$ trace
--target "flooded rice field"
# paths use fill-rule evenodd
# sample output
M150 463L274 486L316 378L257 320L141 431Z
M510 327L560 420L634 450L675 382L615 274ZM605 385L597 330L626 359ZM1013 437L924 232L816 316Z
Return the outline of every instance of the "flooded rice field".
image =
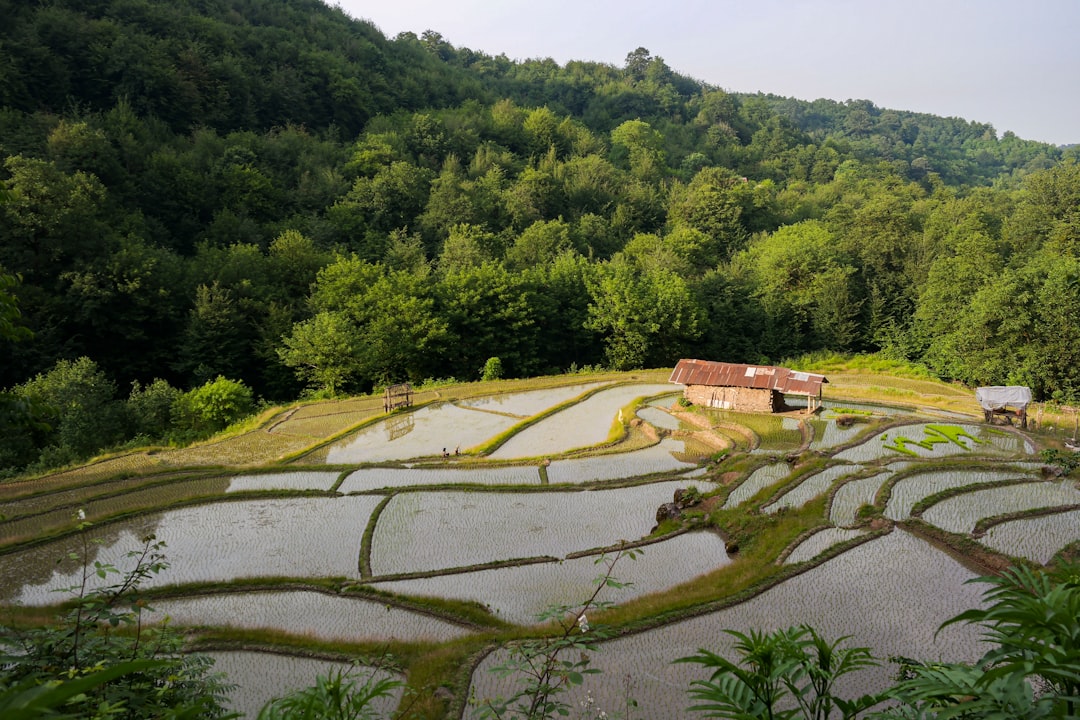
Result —
M831 640L850 634L849 645L871 647L877 657L899 656L972 662L982 653L978 628L955 624L934 635L940 624L960 612L979 605L982 589L975 584L963 584L974 575L953 559L924 542L898 530L885 537L870 541L734 607L603 643L599 652L592 654L592 666L604 671L588 678L585 686L599 709L612 713L623 710L624 682L629 677L632 697L639 703L635 715L653 720L680 720L686 717L687 689L691 680L704 676L698 667L671 662L705 648L730 656L731 638L722 632L724 628L773 630L807 622ZM897 668L886 663L882 667L866 669L844 679L838 686L839 695L850 697L880 690L891 684ZM511 693L514 680L496 677L490 670L500 659L494 654L485 659L473 674L473 691L479 699ZM571 698L574 705L585 696L578 690Z
M956 533L970 533L980 519L999 515L1045 507L1064 506L1080 504L1080 492L1071 481L1057 482L1041 481L1007 485L975 491L946 499L928 508L922 516L925 521L945 530Z
M566 560L475 571L421 578L373 583L374 588L402 594L434 596L477 601L487 606L500 618L514 623L531 624L550 606L584 602L596 588L595 580L605 572L606 566L597 562L599 556L585 556ZM615 566L612 578L631 584L623 588L604 588L599 600L621 603L642 595L662 591L724 566L730 562L722 538L710 532L687 533L639 548L641 555L635 559L621 558Z
M948 457L966 454L982 456L991 455L1015 455L1034 452L1034 446L1019 434L981 425L961 424L921 423L891 428L876 434L860 444L834 455L835 459L858 463L871 462L884 458L908 456L926 458ZM939 427L944 433L934 431Z
M152 602L153 612L143 613L144 621L155 623L169 619L173 625L230 627L248 629L270 629L323 640L353 642L364 640L445 641L469 633L466 628L426 614L405 609L374 600L312 591L233 592L156 600Z
M339 472L289 472L287 473L277 473L242 475L231 478L226 492L260 491L273 490L316 490L329 491L339 477Z
M1025 558L1041 564L1047 564L1059 550L1072 543L1080 540L1080 508L1051 514L1013 520L991 526L979 540L986 546L1008 555Z
M600 391L581 402L557 413L524 430L513 437L491 454L492 458L503 459L561 454L574 449L593 446L605 442L612 425L622 408L636 398L670 392L673 386L669 384L631 384L617 386Z
M230 682L239 685L230 697L229 707L232 711L242 713L249 718L257 717L261 708L270 700L313 685L319 676L326 676L339 671L348 673L362 681L371 676L374 670L346 662L275 654L266 652L234 651L213 651L206 653L215 659L214 671L227 673ZM402 691L399 687L390 697L377 699L372 705L377 717L389 717L400 701ZM378 677L389 677L384 674Z
M784 478L791 472L791 467L786 463L780 462L763 466L757 469L742 483L731 491L723 506L725 509L736 507L749 499L764 488L774 484Z
M574 492L496 493L482 492L456 492L402 493L395 496L380 514L372 542L371 565L373 575L421 572L468 566L516 558L541 557L562 558L571 553L613 545L622 540L633 541L647 535L655 524L656 508L672 499L674 490L686 483L668 481L632 487Z
M239 578L270 576L305 577L358 577L360 541L368 520L380 497L356 496L335 498L313 497L222 502L174 509L91 529L90 538L100 537L104 543L88 545L89 559L112 564L119 568L131 566L126 554L142 546L141 538L152 533L165 544L169 568L146 584L153 585L232 580ZM0 591L16 590L3 599L17 599L26 604L47 604L60 599L50 590L77 584L81 576L81 563L68 559L68 552L83 553L80 537L71 537L0 557L0 574L9 579Z
M637 414L640 418L658 428L670 430L678 430L680 427L680 421L664 409L654 406L647 406L640 409Z
M629 452L552 461L546 471L549 483L555 484L615 480L666 472L683 472L696 466L693 463L682 460L675 456L684 451L685 445L683 441L666 438L656 445Z
M511 427L521 420L516 418L464 408L448 403L442 403L413 411L394 415L365 428L329 447L325 455L327 464L352 464L440 456L444 449L452 453L457 447L462 450L479 444Z
M859 422L846 427L840 427L834 419L808 420L814 431L812 440L809 446L811 450L826 450L849 442L865 429L866 425Z
M828 491L834 482L839 479L860 471L860 466L844 464L829 467L805 478L778 499L762 508L763 512L774 513L783 508L797 508Z
M1024 477L1025 470L1019 468L1015 470L936 470L913 474L902 478L894 484L884 510L885 517L895 521L907 519L914 505L926 497L945 490L978 484L1009 481Z
M458 401L458 405L475 409L512 415L522 418L526 418L578 397L584 393L609 384L609 382L593 382L552 388L493 395Z
M810 560L837 544L850 540L865 534L865 531L860 529L824 528L802 541L788 556L785 561L786 564L793 564Z
M858 509L864 505L874 504L877 493L893 473L888 470L872 476L850 481L841 485L833 496L830 511L830 522L839 527L849 527L855 525L858 519Z
M486 467L475 465L456 467L452 461L444 467L430 466L411 468L365 468L350 473L339 488L339 492L346 493L362 492L380 489L432 485L455 485L464 484L487 485L541 485L541 478L538 466L510 466Z

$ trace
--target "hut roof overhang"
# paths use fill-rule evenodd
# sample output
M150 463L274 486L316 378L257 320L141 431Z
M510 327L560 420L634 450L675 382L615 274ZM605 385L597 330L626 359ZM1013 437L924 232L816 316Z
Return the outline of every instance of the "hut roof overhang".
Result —
M829 382L823 375L794 371L786 368L771 366L748 365L691 359L684 359L679 361L669 378L669 382L686 385L704 385L720 387L735 387L774 390L786 394L820 395L821 384Z

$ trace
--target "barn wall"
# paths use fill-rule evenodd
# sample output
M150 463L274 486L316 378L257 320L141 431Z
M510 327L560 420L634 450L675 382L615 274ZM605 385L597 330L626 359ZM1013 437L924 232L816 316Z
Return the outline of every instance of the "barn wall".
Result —
M755 412L774 412L782 402L782 396L770 389L741 388L737 387L721 387L702 385L688 385L684 392L685 398L696 405L724 409Z

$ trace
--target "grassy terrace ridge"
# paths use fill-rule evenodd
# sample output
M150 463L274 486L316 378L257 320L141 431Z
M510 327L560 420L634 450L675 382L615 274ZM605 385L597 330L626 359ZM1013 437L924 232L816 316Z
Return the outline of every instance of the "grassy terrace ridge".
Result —
M782 429L780 418L688 408L676 412L686 429L659 431L635 419L635 410L657 394L636 398L613 420L606 442L557 455L495 461L483 457L523 430L606 389L632 383L666 383L670 370L565 375L531 379L449 384L418 388L413 412L430 404L604 382L527 418L480 445L465 449L456 469L535 465L539 459L599 457L648 447L669 436L691 443L694 432L721 432L740 441L720 454L703 443L686 453L697 458L705 473L684 481L709 483L701 503L682 520L664 521L651 535L620 545L577 551L566 557L617 554L621 548L641 548L686 532L713 531L724 537L731 563L660 592L637 596L613 608L589 616L590 624L610 626L616 635L638 633L735 605L860 545L901 528L934 544L979 573L996 572L1018 561L979 544L974 537L946 532L919 519L919 511L939 501L983 486L976 483L927 496L916 505L911 518L894 524L881 515L897 482L920 472L960 470L998 470L1010 457L989 458L976 449L959 457L911 458L913 466L894 472L882 485L872 503L860 509L857 524L866 533L834 545L809 562L782 564L799 543L827 526L834 495L843 484L874 475L893 461L910 459L898 452L852 466L852 474L801 506L769 514L760 510L816 473L837 463L830 456L865 442L880 432L902 433L905 426L921 423L983 424L972 390L935 380L908 366L865 359L817 358L788 364L829 377L824 396L831 401L925 408L957 414L956 419L866 416L855 408L834 413L856 415L863 427L840 445L808 450L813 433L807 418L798 418L800 429ZM195 505L266 498L333 497L351 471L373 467L405 468L402 461L326 465L317 461L331 444L385 419L381 394L272 408L221 435L191 448L141 449L105 456L78 468L0 483L1 556L73 534L75 523L62 520L82 508L97 526L111 525L139 515ZM331 659L373 658L389 652L417 698L409 712L420 718L458 718L465 710L472 669L491 651L511 641L557 634L556 625L512 626L475 601L396 595L367 585L373 580L430 576L560 561L552 557L519 557L508 547L504 559L470 567L372 577L370 561L374 531L382 511L397 494L442 491L514 493L574 492L635 486L663 479L683 479L681 472L656 472L619 480L547 485L434 484L375 489L352 494L383 496L360 531L359 579L266 577L160 586L146 590L150 600L212 594L303 590L372 600L438 617L471 629L471 634L441 643L385 641L331 642L279 631L212 627L190 628L193 649L248 649ZM328 490L251 490L229 493L217 485L236 475L338 473ZM759 467L787 460L788 473L736 507L723 509L723 501ZM976 535L1001 522L1070 508L1055 508L998 516L980 521ZM21 623L43 623L47 612L38 607L4 610ZM1038 448L1060 447L1060 438L1042 427L1026 434ZM206 462L214 448L226 450L220 463ZM1038 478L1017 469L1017 482L1035 482ZM945 441L960 444L950 429L939 433ZM412 466L439 467L438 460L422 460ZM34 535L20 531L39 521ZM316 427L323 435L304 435Z

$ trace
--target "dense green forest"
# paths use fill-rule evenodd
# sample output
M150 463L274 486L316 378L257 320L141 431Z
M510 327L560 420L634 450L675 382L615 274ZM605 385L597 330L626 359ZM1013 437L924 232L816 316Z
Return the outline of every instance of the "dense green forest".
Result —
M642 47L628 53L623 68L591 62L515 61L454 46L435 32L389 38L317 0L0 0L0 389L1 466L11 471L73 461L115 444L195 437L262 400L365 391L391 381L479 377L485 366L516 377L598 365L619 369L667 366L683 355L738 362L775 362L815 351L878 352L924 364L941 377L973 384L1027 383L1040 398L1074 402L1080 392L1080 152L998 134L990 125L878 107L866 100L810 102L764 94L740 95L685 77Z

